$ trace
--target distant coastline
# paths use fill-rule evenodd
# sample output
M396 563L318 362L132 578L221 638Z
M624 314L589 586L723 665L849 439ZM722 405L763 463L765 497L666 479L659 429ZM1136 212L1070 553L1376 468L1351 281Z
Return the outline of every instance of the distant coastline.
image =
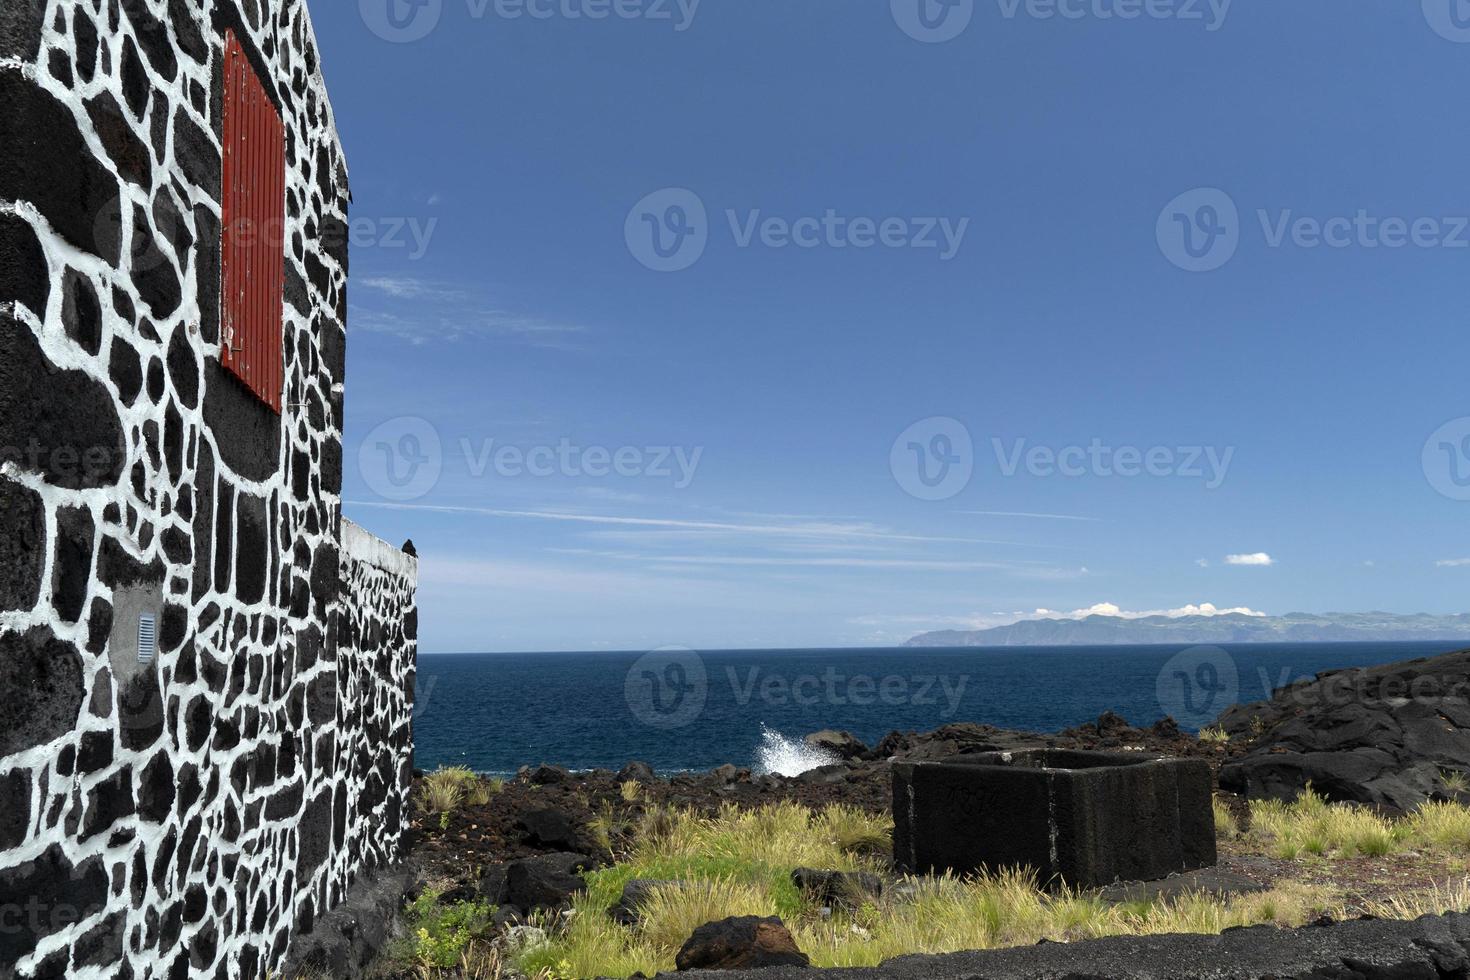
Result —
M1255 616L1238 613L1210 616L1153 616L1137 618L1097 615L1076 619L1036 619L988 629L968 631L949 630L926 632L907 640L905 647L1109 646L1114 645L1378 642L1444 641L1470 643L1470 614L1450 615L1371 613L1288 614L1283 616Z

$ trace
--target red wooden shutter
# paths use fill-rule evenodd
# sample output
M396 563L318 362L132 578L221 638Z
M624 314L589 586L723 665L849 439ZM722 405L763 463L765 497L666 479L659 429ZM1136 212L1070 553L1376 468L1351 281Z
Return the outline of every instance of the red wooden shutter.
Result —
M221 281L222 363L278 414L281 410L283 386L283 305L285 197L284 127L280 116L233 31L227 32L224 56Z

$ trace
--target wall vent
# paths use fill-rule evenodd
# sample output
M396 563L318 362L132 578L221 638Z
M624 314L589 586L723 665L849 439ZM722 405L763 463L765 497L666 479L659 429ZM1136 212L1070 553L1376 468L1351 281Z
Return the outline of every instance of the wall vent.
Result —
M154 614L140 614L138 625L138 661L143 664L148 664L153 661L156 653L156 619Z

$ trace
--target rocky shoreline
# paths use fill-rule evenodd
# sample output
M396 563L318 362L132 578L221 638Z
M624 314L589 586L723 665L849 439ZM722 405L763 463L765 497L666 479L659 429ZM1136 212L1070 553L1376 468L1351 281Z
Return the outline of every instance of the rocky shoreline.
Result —
M1034 748L1098 750L1198 759L1208 761L1221 800L1240 820L1248 820L1248 797L1294 798L1309 781L1331 799L1370 804L1386 813L1403 812L1431 799L1467 800L1463 774L1470 771L1470 652L1361 670L1330 672L1277 693L1270 701L1231 708L1208 738L1182 730L1169 719L1142 729L1109 712L1093 723L1053 734L1019 732L973 723L950 724L930 732L892 732L870 747L845 732L823 731L807 736L806 744L834 761L796 776L758 773L729 764L707 772L660 776L644 763L632 762L619 771L571 772L553 765L529 767L495 787L493 796L440 813L416 812L411 823L411 858L401 878L410 895L432 888L444 902L485 901L496 908L495 925L513 932L536 913L559 908L582 887L582 873L607 866L630 844L646 816L671 807L711 816L728 807L744 811L789 801L814 810L841 804L877 816L891 813L892 763ZM1202 887L1235 893L1271 887L1301 874L1300 866L1259 853L1234 853L1202 879ZM1402 885L1427 886L1442 878L1447 869L1430 865ZM981 963L1011 963L1003 955L987 959L949 959L960 975ZM919 975L910 964L896 964L869 975ZM1365 873L1358 894L1371 897L1382 886ZM427 774L416 773L414 799L422 802ZM1218 942L1214 937L1189 937L1185 945Z

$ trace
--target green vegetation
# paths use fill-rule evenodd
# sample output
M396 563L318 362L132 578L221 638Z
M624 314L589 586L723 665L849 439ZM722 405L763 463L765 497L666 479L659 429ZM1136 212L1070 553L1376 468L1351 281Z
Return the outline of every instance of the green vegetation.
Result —
M817 813L789 804L750 811L727 810L712 819L667 809L650 814L637 836L634 850L622 864L590 875L588 892L577 899L564 926L548 929L549 940L522 953L517 964L526 974L565 977L625 976L671 970L678 949L698 925L733 915L780 915L816 966L872 966L894 956L1033 944L1043 938L1066 941L1126 933L1217 932L1232 926L1265 923L1300 924L1328 909L1330 895L1298 884L1223 902L1196 896L1174 902L1113 905L1078 891L1043 892L1031 873L1013 871L976 878L904 879L884 897L854 910L837 909L825 917L791 884L790 873L796 867L883 873L891 831L889 823L854 810L833 808ZM605 915L630 879L678 881L655 892L643 907L641 924L627 929Z
M1216 745L1224 745L1229 743L1231 736L1223 728L1217 727L1208 727L1201 730L1198 734L1199 740L1209 744Z
M1290 804L1272 800L1250 802L1252 834L1265 841L1275 856L1293 861L1305 854L1314 857L1379 857L1409 850L1460 851L1470 845L1470 808L1454 802L1429 802L1404 819L1390 820L1365 807L1348 804L1329 804L1309 787L1303 795Z
M874 966L893 956L1027 945L1046 939L1065 942L1119 934L1218 933L1230 927L1264 924L1296 927L1325 913L1344 916L1350 894L1336 886L1286 881L1263 893L1222 898L1206 895L1113 904L1085 891L1040 889L1032 872L1008 871L985 876L892 879L888 861L892 822L850 808L834 807L817 812L789 803L751 811L728 808L711 817L677 809L653 808L637 820L608 807L600 816L602 836L628 842L616 865L587 875L588 891L575 899L569 912L543 914L505 949L508 964L534 979L645 976L673 969L675 954L697 926L733 915L779 915L817 967ZM1470 806L1432 802L1406 818L1391 820L1363 807L1329 804L1311 789L1295 802L1251 801L1247 821L1218 800L1213 811L1221 841L1304 863L1415 852L1455 858L1470 848ZM500 977L503 967L490 944L479 940L489 910L461 904L436 911L427 895L410 910L414 938L405 958L418 965L422 976ZM856 908L820 909L790 881L796 867L877 873L890 882L885 894ZM1356 904L1352 913L1404 919L1470 907L1470 880ZM651 892L632 928L616 924L607 913L633 878L671 882Z
M427 890L404 910L408 936L394 951L394 958L414 965L422 971L457 967L469 951L472 942L488 935L495 910L486 902L458 902L447 905L438 904L442 893L434 890Z

